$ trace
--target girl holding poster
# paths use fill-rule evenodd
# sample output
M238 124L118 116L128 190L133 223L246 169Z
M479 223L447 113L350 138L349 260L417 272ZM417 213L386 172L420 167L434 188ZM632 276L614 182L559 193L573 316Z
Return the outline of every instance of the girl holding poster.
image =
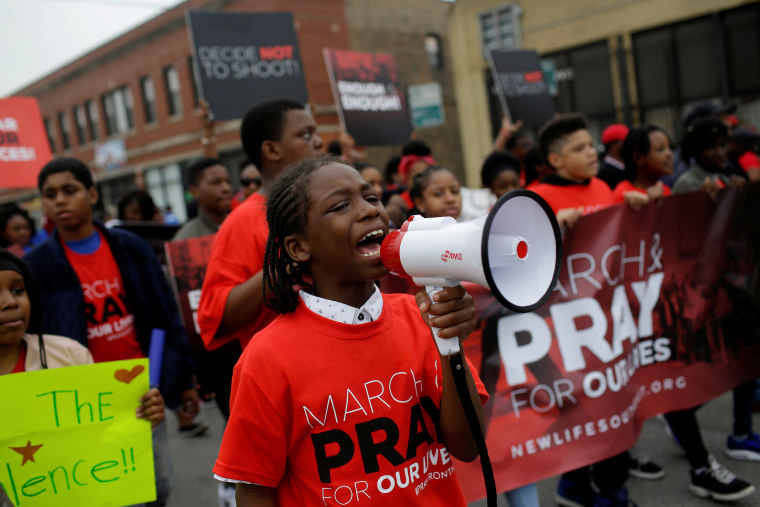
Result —
M41 305L37 290L27 266L19 259L5 249L0 249L0 375L60 367L91 364L93 360L89 350L74 340L61 336L42 334ZM140 398L140 405L136 410L137 417L150 421L153 427L164 420L164 401L158 389L152 388Z

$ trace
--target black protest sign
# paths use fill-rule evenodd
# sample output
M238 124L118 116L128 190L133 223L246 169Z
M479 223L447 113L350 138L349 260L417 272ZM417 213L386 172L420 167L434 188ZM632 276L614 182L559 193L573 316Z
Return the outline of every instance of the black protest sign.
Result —
M187 16L196 80L200 94L209 104L214 118L224 120L241 118L250 107L272 99L286 98L305 104L308 99L300 53L291 13L256 13L188 11Z
M324 48L324 56L331 81L332 88L342 125L359 145L386 145L407 142L411 132L406 100L401 92L394 55L386 53L367 53Z
M527 125L540 126L553 117L555 112L554 105L545 81L540 61L536 52L528 50L513 51L501 50L494 50L489 55L489 63L493 78L497 88L503 109L510 117L513 122L521 120Z

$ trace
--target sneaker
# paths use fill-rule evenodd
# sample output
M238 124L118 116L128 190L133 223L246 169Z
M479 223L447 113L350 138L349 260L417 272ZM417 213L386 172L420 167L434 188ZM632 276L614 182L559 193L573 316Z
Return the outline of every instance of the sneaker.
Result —
M619 489L612 492L606 493L600 492L596 494L594 502L594 507L636 507L635 503L628 498L628 489L624 486Z
M589 482L581 482L565 478L561 478L558 484L558 488L555 497L556 502L561 506L570 507L593 507L595 502L596 495Z
M728 436L725 452L728 456L734 459L743 460L760 461L760 437L758 434L751 432L745 439L738 439L732 435Z
M640 450L635 446L628 451L629 456L628 471L631 476L641 479L654 480L664 477L665 473L663 468L649 459L641 450Z
M710 498L720 501L734 501L750 495L755 491L755 487L751 484L738 478L731 472L721 465L717 461L713 456L709 456L708 460L709 466L691 471L691 482L690 489L693 494L699 497L706 498Z
M186 426L179 428L179 434L184 437L188 437L201 436L206 433L209 428L209 423L202 421L200 422L193 422Z
M236 501L235 494L236 490L234 484L226 483L219 483L218 486L218 507L236 507Z

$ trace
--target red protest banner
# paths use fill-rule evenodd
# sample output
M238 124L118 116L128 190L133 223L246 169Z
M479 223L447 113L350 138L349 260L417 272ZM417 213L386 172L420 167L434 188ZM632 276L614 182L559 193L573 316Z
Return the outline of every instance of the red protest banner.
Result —
M468 358L476 365L491 397L486 407L487 443L499 491L505 491L598 461L632 447L646 419L660 413L693 407L726 392L741 382L757 377L760 358L760 285L756 275L760 253L760 186L751 186L743 191L729 190L715 201L703 192L673 196L637 212L622 204L584 217L563 238L564 257L558 286L546 304L533 313L517 314L507 311L485 289L468 284L479 312L479 328L464 343ZM477 463L457 463L457 473L469 502L485 496L480 468Z
M37 184L37 176L42 166L52 158L49 143L43 125L37 100L32 97L13 97L0 100L0 188L35 188Z

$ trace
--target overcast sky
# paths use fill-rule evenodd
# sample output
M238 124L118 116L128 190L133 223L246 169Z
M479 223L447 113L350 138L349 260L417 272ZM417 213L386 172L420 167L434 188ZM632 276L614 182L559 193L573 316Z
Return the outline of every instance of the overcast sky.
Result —
M43 76L175 5L183 0L0 0L0 66L0 97L5 97Z

